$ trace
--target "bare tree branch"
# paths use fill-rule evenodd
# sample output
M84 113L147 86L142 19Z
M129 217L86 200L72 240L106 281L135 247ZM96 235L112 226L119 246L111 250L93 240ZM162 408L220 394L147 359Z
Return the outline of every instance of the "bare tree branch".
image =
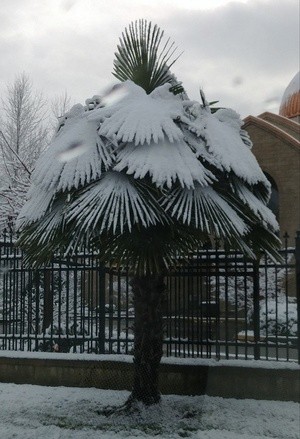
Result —
M2 139L3 138L6 145L13 154L21 164L26 172L30 175L31 175L31 172L23 161L20 157L18 153L10 146L3 132L0 129L0 134L2 135Z
M0 228L5 227L5 222L13 224L16 217L25 200L25 195L29 187L31 174L36 161L40 154L47 146L49 142L50 135L48 107L41 93L35 91L29 78L26 74L23 73L16 77L12 84L7 85L6 93L1 100L0 115L1 120L0 135Z

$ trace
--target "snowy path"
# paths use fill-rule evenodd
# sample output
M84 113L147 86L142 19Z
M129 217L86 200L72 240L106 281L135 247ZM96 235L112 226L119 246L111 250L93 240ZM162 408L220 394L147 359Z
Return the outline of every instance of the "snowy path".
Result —
M141 415L141 420L134 417L126 418L120 415L112 419L101 416L96 411L108 405L119 405L126 399L128 392L59 387L47 387L27 385L0 384L0 439L87 439L119 439L123 438L132 439L145 438L150 439L159 438L172 439L186 437L197 439L255 439L260 438L299 439L299 403L285 402L224 399L220 398L203 396L196 397L164 396L160 409L149 409Z

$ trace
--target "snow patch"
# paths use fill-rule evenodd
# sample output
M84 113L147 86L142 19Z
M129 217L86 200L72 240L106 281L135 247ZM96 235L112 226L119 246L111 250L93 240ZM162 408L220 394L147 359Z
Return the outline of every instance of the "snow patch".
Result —
M181 396L173 395L163 396L162 403L157 406L146 408L130 415L118 414L108 418L100 412L109 406L119 406L126 401L129 395L126 391L103 390L92 388L45 387L28 385L0 384L0 391L2 404L0 414L0 438L5 439L68 439L125 439L178 439L184 437L195 439L299 439L299 404L291 402L240 400L203 396Z

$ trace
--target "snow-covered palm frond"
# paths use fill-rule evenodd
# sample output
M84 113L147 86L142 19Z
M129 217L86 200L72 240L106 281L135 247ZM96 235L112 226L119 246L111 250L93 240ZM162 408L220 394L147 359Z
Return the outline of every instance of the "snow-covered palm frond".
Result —
M243 122L240 117L238 113L232 109L228 108L222 108L215 112L215 116L219 121L224 123L231 127L232 129L238 133L240 133Z
M48 190L46 191L41 188L37 188L36 186L32 185L27 194L28 200L21 209L17 221L17 228L21 228L38 220L43 217L49 208L54 197L55 193L53 190Z
M267 227L271 227L272 230L276 232L279 228L276 218L272 211L260 200L243 184L241 182L235 181L234 187L237 194L244 204L248 206L255 215L259 217L260 221Z
M138 86L127 81L126 87L128 87L128 95L124 98L112 108L107 108L96 110L89 118L105 118L99 130L99 134L109 138L116 138L117 141L128 142L133 142L137 145L146 143L157 142L167 137L172 142L181 140L183 136L182 132L174 121L183 115L183 109L181 101L169 91L169 85L161 86L161 94L158 89L153 93L148 95ZM166 98L167 93L170 97Z
M96 230L100 234L104 231L114 233L123 233L125 229L131 232L133 224L139 224L145 228L149 226L163 221L163 212L149 191L145 191L141 185L134 185L126 175L116 172L107 172L99 181L93 184L82 192L80 196L72 204L67 215L67 221L75 221L79 233L87 233L91 230Z
M239 120L234 116L230 117L233 113L230 111L220 110L215 113L203 112L201 116L191 122L188 128L199 137L205 139L208 151L226 172L232 172L240 178L251 185L254 185L260 182L269 188L269 184L256 159L248 147L241 138ZM201 155L203 148L200 142L198 154ZM218 117L219 111L222 111L222 122ZM224 115L226 113L226 120Z
M54 209L43 217L42 221L40 221L38 226L32 235L32 239L37 239L38 244L42 246L52 241L57 231L57 229L61 227L63 220L63 216L61 210L64 206L59 206Z
M64 217L62 213L65 207L63 198L58 200L53 204L53 208L44 215L38 222L31 224L24 229L19 241L22 246L27 249L26 261L28 260L32 265L39 262L44 262L44 258L48 260L56 246L61 246L63 241L63 234L62 230L64 222ZM55 238L58 234L58 240Z
M162 201L162 205L170 215L183 223L201 230L205 233L219 237L233 236L240 237L244 235L247 231L247 227L243 220L229 204L211 187L202 187L198 185L193 189L176 189L170 193L170 195Z
M110 149L109 142L105 144L97 133L99 124L95 121L91 121L87 119L87 113L82 113L72 118L67 119L65 124L60 130L50 146L37 162L35 171L32 176L32 181L38 186L46 191L54 189L58 192L77 188L97 178L101 175L103 169L107 169L112 163L113 155ZM77 148L81 148L81 154L69 158L67 154L72 153L72 148Z
M213 155L209 151L206 143L205 138L199 136L195 136L194 133L187 129L183 125L184 138L185 142L190 146L195 155L197 159L199 159L205 163L205 162L219 170L223 170L221 162Z
M172 82L173 76L170 72L170 68L177 59L171 60L175 52L174 43L170 43L169 38L160 51L163 35L164 33L155 25L154 27L144 19L131 23L122 35L117 53L115 53L114 69L113 74L121 81L131 80L142 87L147 93L151 93L155 88L167 82Z
M166 185L169 189L177 180L182 187L193 188L196 181L203 186L207 186L215 179L212 173L203 166L197 159L189 147L184 141L171 143L166 139L158 143L153 142L149 145L139 145L127 144L124 148L117 151L117 163L113 169L120 172L126 170L128 174L132 174L135 179L142 179L148 174L151 178L153 183L158 187L162 187Z

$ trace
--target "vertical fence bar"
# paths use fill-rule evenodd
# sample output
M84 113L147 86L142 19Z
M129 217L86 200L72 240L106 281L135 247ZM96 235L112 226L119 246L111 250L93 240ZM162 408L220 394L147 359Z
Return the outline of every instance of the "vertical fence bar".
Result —
M99 353L98 349L99 349L98 343L99 321L98 315L99 307L99 275L98 270L98 258L93 253L89 246L85 245L84 248L84 267L85 271L86 283L88 290L90 299L89 300L91 312L91 327L92 341L93 347L92 351ZM96 273L96 276L93 274Z
M215 297L216 303L217 312L216 319L216 342L215 351L216 359L220 361L221 355L221 348L220 344L221 338L221 331L220 324L221 320L220 291L220 277L219 256L219 246L217 242L216 241L215 254L215 262L216 266L215 273L215 277L216 293L215 291L216 299Z
M279 267L275 267L275 319L276 323L278 322L279 312L279 301L280 289L278 288L279 286L279 275L278 277L279 271ZM276 330L275 333L276 353L276 360L280 359L279 358L279 345L278 330Z
M264 303L265 317L264 321L265 327L266 352L266 358L268 361L269 355L269 316L268 318L269 312L269 286L268 288L269 282L269 274L267 257L265 254L264 258L264 262L263 269L265 279L264 284L265 295L264 296ZM277 288L277 285L275 285L275 288ZM274 269L276 270L276 265Z
M289 272L289 263L288 242L288 237L287 232L284 237L285 238L284 265L285 265L284 270L284 277L285 281L284 281L285 303L285 312L286 316L285 319L286 334L285 332L286 357L286 361L289 361L289 354L290 356L289 347L289 294L289 290L288 292L289 286L288 276Z
M192 257L188 264L187 271L188 271L186 279L187 289L187 323L188 323L187 327L188 341L187 347L188 349L188 357L193 356L193 350L194 330L192 310L192 303L191 305L192 295L191 297L192 292L191 285L194 274L194 263L192 259Z
M13 307L12 305L11 319L11 323L13 342L13 349L17 351L17 340L16 335L17 337L16 330L17 317L18 291L17 283L18 281L17 260L16 250L14 247L13 256L13 262L12 281L13 297L12 301Z
M200 334L199 338L200 344L200 354L201 358L203 357L204 345L205 334L206 330L206 326L204 322L203 305L204 302L207 289L208 281L208 250L206 250L204 254L202 252L202 257L200 262L201 272L201 282L200 299L199 303L200 313L199 320L200 318Z
M121 347L122 327L122 291L121 287L122 271L119 269L117 273L117 280L116 284L117 290L117 299L116 297L117 305L117 326L116 330L117 338L117 353L120 354L121 352L122 347Z
M260 340L260 308L259 297L260 293L259 276L259 259L253 263L253 306L254 312L253 310L254 342L254 359L259 361L260 357L260 348L259 344Z
M130 307L129 298L129 275L128 270L126 270L126 274L125 291L125 337L126 341L125 346L125 353L128 354L129 354L129 327L130 323L129 318L129 305Z
M98 269L99 283L98 282L99 288L98 292L99 302L99 311L98 315L99 321L99 334L98 332L99 340L98 344L99 348L99 353L104 355L105 351L105 267L101 265Z
M80 303L80 299L78 296L78 265L77 267L78 259L78 251L77 249L76 256L76 263L73 270L72 271L73 276L72 282L73 298L74 302L73 309L74 328L73 333L74 341L73 348L73 352L76 352L76 348L78 341L78 330L79 328L78 315Z
M57 295L58 299L57 314L57 318L55 319L57 322L58 333L60 334L62 329L66 334L66 327L68 323L66 319L66 308L69 305L65 303L63 308L63 301L66 301L65 296L66 292L65 294L63 283L63 276L65 275L65 271L63 271L63 268L61 259L59 259L57 277L58 277L57 282L57 290L58 288ZM53 332L53 318L50 327L51 335ZM62 328L63 324L63 321L65 324L65 328ZM52 275L52 286L54 280ZM53 268L53 263L52 266Z
M235 271L234 278L234 296L235 298L234 303L235 301L233 308L235 309L233 310L234 316L234 330L233 328L234 334L234 355L237 360L238 356L238 342L237 344L238 338L238 334L239 330L238 325L238 285L239 275L238 258L238 254L239 253L235 252L234 273Z
M300 365L300 231L297 231L295 246L295 262L296 268L295 266L296 272L296 285L297 305L297 332L298 354L298 362Z
M41 285L41 281L40 277L41 273L40 270L37 277L36 276L35 289L35 295L33 299L34 300L33 304L34 308L34 330L33 328L34 336L34 350L37 351L39 350L39 298Z
M181 278L182 274L180 272L179 274L176 278L176 288L175 292L176 302L175 309L177 319L176 320L176 327L177 335L175 335L176 341L175 339L176 345L176 355L174 356L181 356L181 333L182 329L181 328L182 319L181 300L180 302L181 296L180 292L181 290Z
M7 344L8 346L7 340L8 324L7 326L8 320L8 275L10 268L9 263L9 259L8 248L6 245L6 235L4 231L3 238L3 247L5 250L3 251L3 255L0 256L3 257L2 287L3 289L3 305L2 310L3 328L2 332L4 333L4 338L3 347L4 349L8 349Z
M198 253L197 251L197 258L196 256L197 266L196 289L196 315L195 313L196 319L196 324L197 328L196 329L196 344L197 352L196 356L199 357L199 355L201 343L199 343L199 340L201 340L202 332L202 328L201 330L202 325L200 319L201 306L202 288L202 284L201 265L199 268L199 264L203 261L199 261L200 255L199 251Z
M229 254L229 250L228 252L225 248L225 255L224 253L225 259L224 263L225 283L224 289L225 311L224 331L225 345L225 358L229 360L229 344L228 346L229 338L229 297L228 293L229 283L228 284L229 279L229 275L230 265L228 260Z

